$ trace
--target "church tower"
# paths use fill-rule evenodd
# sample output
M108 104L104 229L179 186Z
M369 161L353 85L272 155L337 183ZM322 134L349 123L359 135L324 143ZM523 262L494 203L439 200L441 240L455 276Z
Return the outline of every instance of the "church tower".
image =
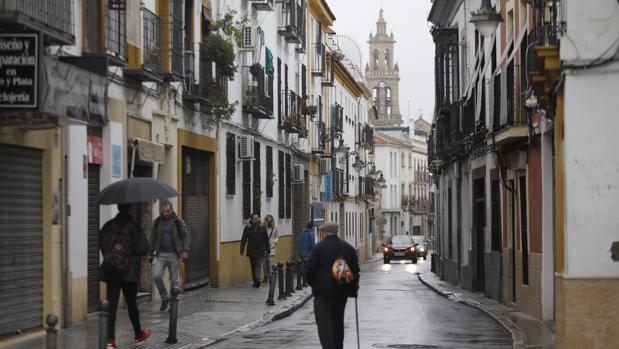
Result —
M384 18L383 13L383 9L380 9L379 16L376 26L376 34L370 33L368 42L369 46L369 62L366 66L365 70L365 74L368 86L372 92L375 105L378 111L378 117L374 124L376 126L400 126L402 123L399 104L399 68L398 64L394 62L394 46L395 42L393 32L387 34L387 23Z

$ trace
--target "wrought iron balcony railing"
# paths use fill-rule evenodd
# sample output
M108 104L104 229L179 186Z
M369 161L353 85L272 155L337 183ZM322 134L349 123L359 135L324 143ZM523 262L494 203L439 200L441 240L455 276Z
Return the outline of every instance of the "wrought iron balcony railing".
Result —
M160 17L147 9L143 9L143 34L142 57L141 67L127 67L124 71L124 76L141 81L145 81L162 82L162 21Z
M305 43L305 0L286 0L280 3L278 17L278 32L290 43Z
M7 23L13 23L21 25L31 30L44 34L49 39L42 42L49 44L54 44L71 45L75 43L73 15L74 4L74 0L0 0L0 22Z
M534 0L535 5L536 31L536 42L538 45L557 46L558 42L558 38L562 25L561 12L562 0Z
M216 63L210 60L206 59L206 52L203 44L196 44L197 49L186 54L186 69L185 88L183 94L183 101L186 103L201 103L207 100L213 94L218 94L223 97L227 98L228 84L228 79L223 73L222 69L218 67ZM199 71L196 81L194 70L197 62L199 65Z
M262 119L273 119L273 102L272 85L273 76L266 74L265 69L259 64L253 64L255 65L242 67L243 91L243 110L257 118ZM268 89L270 85L272 89Z

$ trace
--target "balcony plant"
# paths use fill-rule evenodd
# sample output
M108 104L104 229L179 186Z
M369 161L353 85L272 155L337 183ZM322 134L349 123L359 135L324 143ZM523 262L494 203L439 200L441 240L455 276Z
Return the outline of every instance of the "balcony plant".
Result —
M300 109L300 114L307 116L310 116L313 120L313 118L318 112L318 107L313 105L302 105Z

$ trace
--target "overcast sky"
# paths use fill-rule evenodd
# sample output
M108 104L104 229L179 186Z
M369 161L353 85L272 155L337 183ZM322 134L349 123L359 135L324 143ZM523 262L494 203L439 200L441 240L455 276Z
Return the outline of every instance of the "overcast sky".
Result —
M431 122L434 106L434 47L429 30L427 19L431 4L431 0L326 0L337 18L334 27L337 32L350 36L360 45L364 55L363 62L367 62L368 42L369 32L376 33L376 23L382 3L388 32L393 31L396 42L395 47L395 58L400 68L400 108L403 119L407 120L408 112L408 101L410 101L410 118L416 118L421 108L425 119Z

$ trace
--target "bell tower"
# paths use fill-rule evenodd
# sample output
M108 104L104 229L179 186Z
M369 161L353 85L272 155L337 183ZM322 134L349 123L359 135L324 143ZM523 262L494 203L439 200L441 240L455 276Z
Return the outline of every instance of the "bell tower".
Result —
M375 126L400 126L403 121L400 113L399 100L399 66L394 60L394 45L396 42L394 38L393 32L388 34L387 29L387 23L384 18L384 13L381 7L376 25L376 34L370 33L368 42L369 46L369 59L365 69L365 74L368 85L373 94L374 103L378 111L378 119L374 122Z

